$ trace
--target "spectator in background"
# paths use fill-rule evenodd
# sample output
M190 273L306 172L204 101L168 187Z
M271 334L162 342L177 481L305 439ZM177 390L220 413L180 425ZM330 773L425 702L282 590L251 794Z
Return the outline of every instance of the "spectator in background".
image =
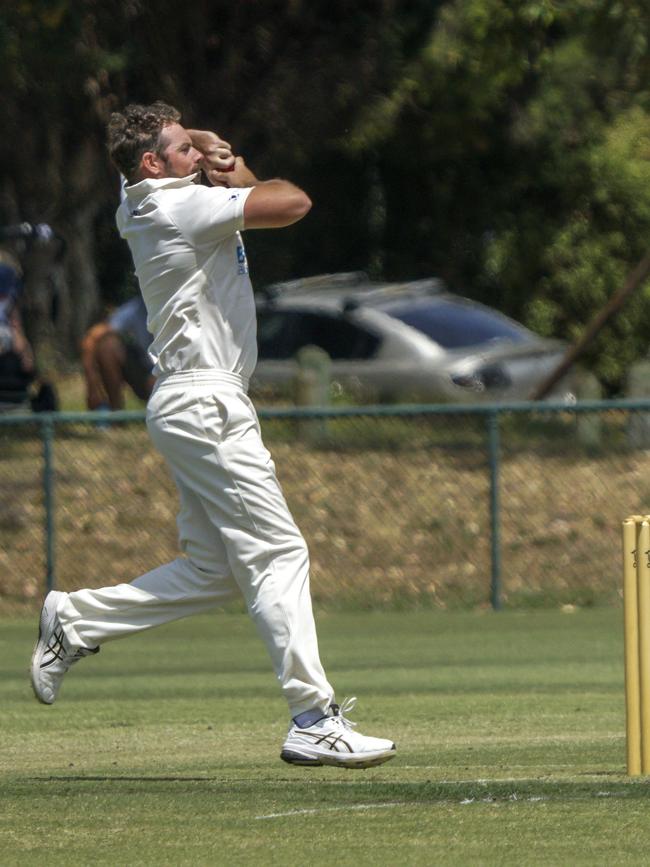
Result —
M156 380L152 375L152 362L146 352L153 338L147 330L146 311L142 298L140 294L119 307L108 319L92 326L87 332L82 342L82 362L85 376L87 408L91 410L102 409L120 410L124 407L124 387L126 383L140 400L147 402Z
M15 372L16 378L21 380L25 388L34 378L34 355L25 336L17 304L22 282L22 270L17 260L9 253L0 250L0 357L3 361L2 372L10 365ZM8 356L12 357L10 362Z
M17 259L6 251L0 249L0 408L4 408L21 405L29 400L34 411L52 411L57 409L56 394L52 385L38 376L32 348L25 335L18 305L18 301L22 287L22 269Z

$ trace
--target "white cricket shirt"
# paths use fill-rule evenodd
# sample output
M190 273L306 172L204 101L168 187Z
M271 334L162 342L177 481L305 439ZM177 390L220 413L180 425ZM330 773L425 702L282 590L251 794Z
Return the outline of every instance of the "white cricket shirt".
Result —
M125 189L126 195L116 214L119 233L129 244L147 313L147 326L154 338L148 350L154 362L154 375L164 375L180 371L221 370L235 373L249 380L257 360L255 306L242 237L244 202L253 188L206 187L194 183L195 174L184 178L146 179Z

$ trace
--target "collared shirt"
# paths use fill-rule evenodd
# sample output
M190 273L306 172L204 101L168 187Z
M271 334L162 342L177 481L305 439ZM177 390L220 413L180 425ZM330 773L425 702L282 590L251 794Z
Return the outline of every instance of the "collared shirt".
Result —
M244 226L243 210L245 201L252 188L205 187L194 183L195 174L184 178L147 179L126 188L126 196L116 214L119 233L129 244L147 313L147 326L154 338L148 350L154 362L154 375L165 375L179 371L222 370L235 373L248 380L253 372L257 359L255 306L244 247L240 233Z

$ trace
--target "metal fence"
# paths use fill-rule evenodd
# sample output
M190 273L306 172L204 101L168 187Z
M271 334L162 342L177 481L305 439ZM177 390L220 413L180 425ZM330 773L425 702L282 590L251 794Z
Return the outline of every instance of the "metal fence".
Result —
M482 406L387 406L314 410L261 409L264 438L273 455L287 500L309 544L312 560L312 592L317 601L330 605L513 606L539 604L584 605L616 601L619 596L619 525L625 514L650 511L650 400L582 402L573 406L529 403ZM110 414L49 414L0 417L0 603L39 597L46 586L68 589L127 581L177 555L175 524L176 494L164 463L148 441L142 411Z

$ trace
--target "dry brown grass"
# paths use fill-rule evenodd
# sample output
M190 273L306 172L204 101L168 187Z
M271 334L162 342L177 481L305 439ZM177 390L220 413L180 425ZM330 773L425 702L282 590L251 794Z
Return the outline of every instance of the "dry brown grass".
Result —
M420 604L441 607L487 604L490 584L489 485L481 421L469 419L352 419L329 423L330 443L317 448L295 439L295 426L286 422L266 422L265 430L288 502L310 546L313 570L312 584L315 601L330 605L391 606ZM570 423L565 432L506 430L501 471L502 593L507 604L589 604L616 600L619 586L619 523L627 513L643 510L649 499L648 452L627 450L621 444L589 457L574 446ZM156 454L142 425L115 426L104 432L85 425L65 425L56 437L56 571L60 589L125 582L177 555L175 524L176 494L162 459ZM5 606L40 597L44 583L44 542L40 443L33 431L4 429L0 462L0 600Z

